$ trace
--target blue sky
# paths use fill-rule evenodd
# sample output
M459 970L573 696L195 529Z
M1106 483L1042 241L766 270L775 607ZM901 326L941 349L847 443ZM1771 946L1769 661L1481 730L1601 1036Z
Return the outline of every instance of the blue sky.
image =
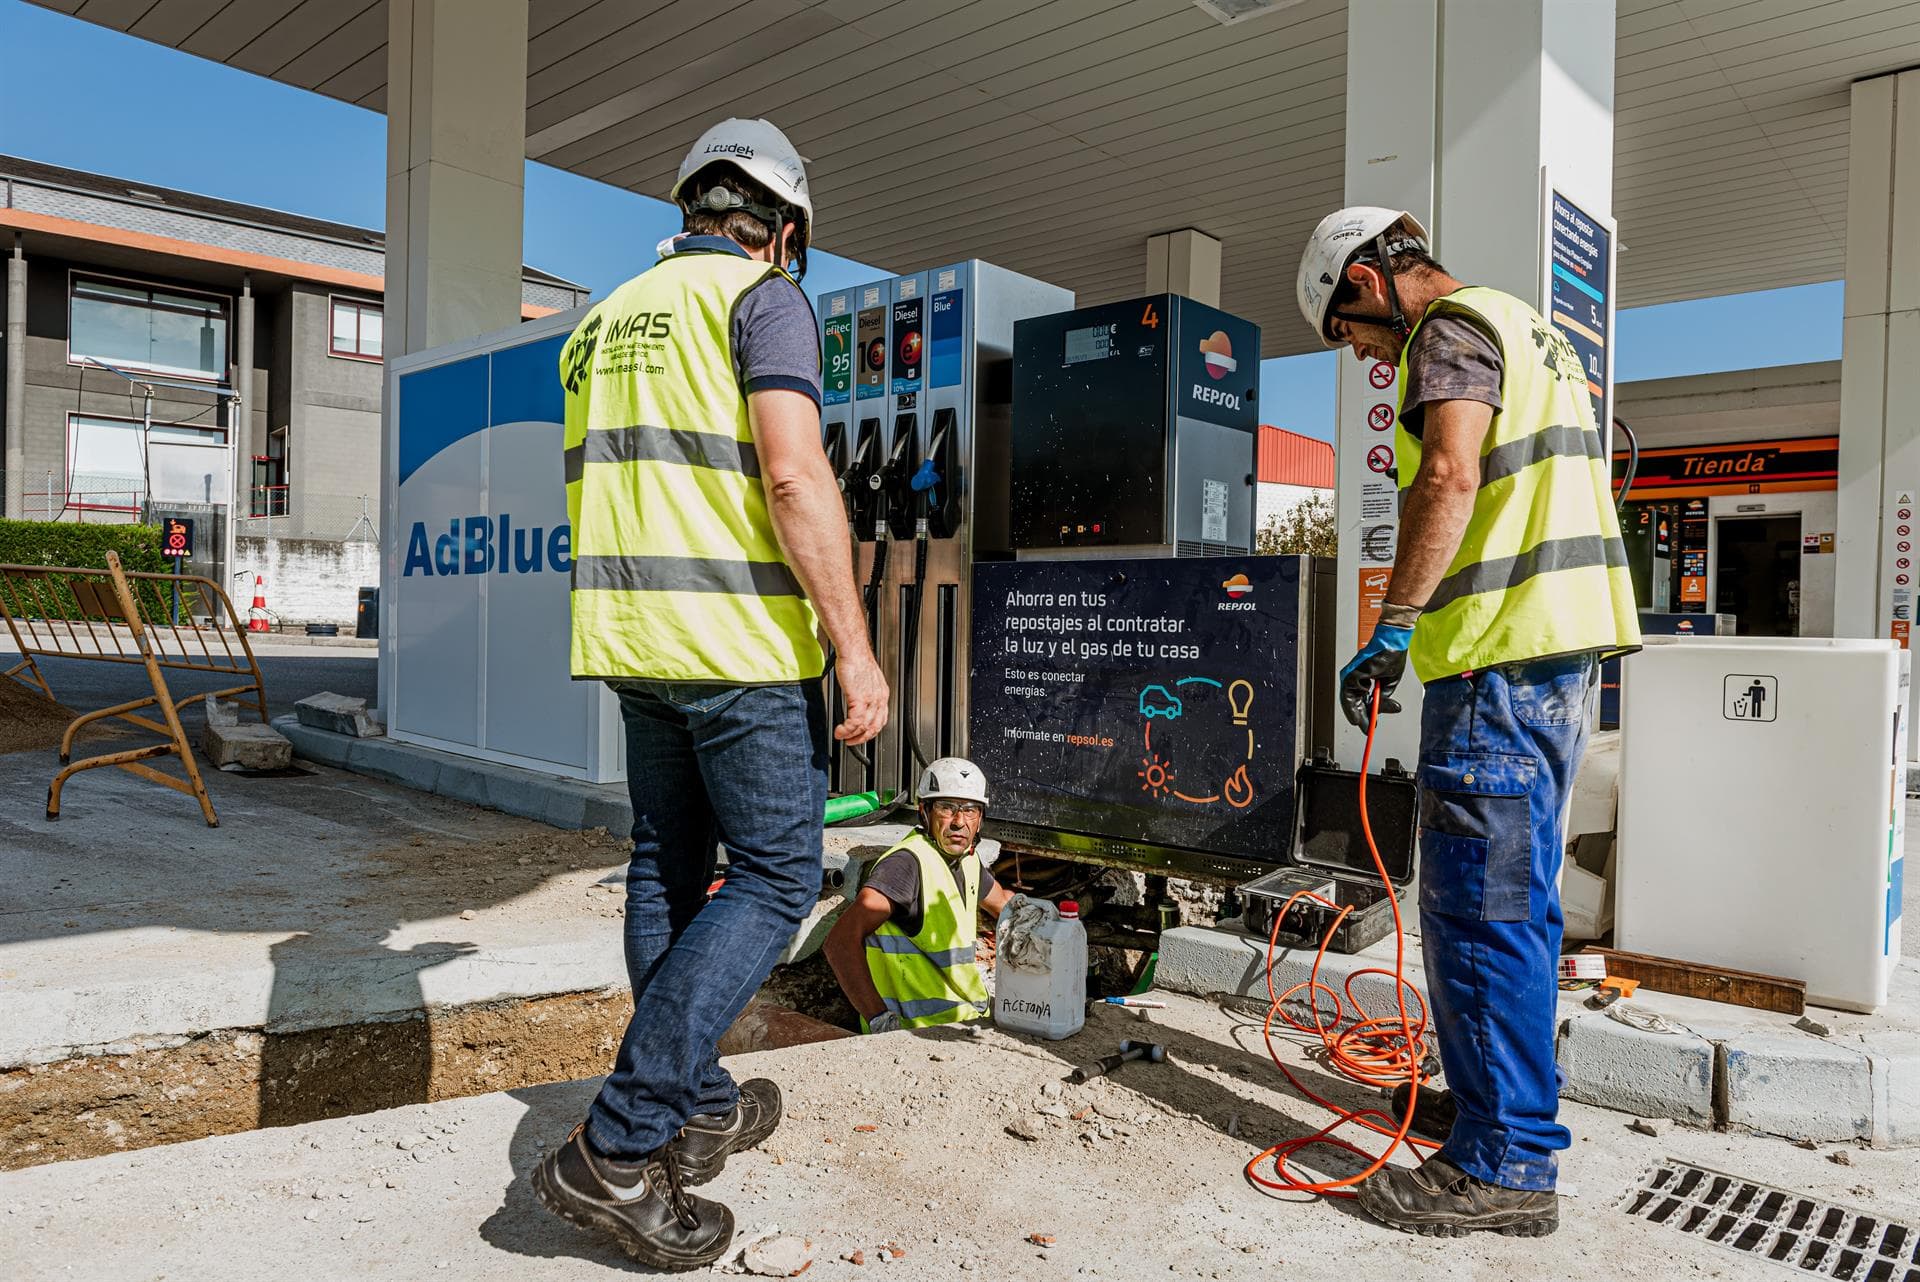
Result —
M0 47L8 54L0 86L0 152L369 227L383 225L385 122L379 115L10 0L0 0ZM1842 286L1832 283L1623 311L1617 321L1616 378L1622 381L1839 358ZM603 291L652 264L655 244L679 226L676 213L666 204L533 163L527 166L525 253L528 262ZM1260 398L1266 421L1321 437L1331 437L1338 353L1323 353L1264 362ZM864 281L882 272L826 254L815 254L806 284L814 294Z

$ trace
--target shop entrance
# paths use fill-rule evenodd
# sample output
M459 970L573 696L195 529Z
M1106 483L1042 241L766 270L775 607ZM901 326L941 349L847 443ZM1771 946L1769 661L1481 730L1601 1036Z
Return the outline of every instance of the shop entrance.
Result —
M1737 615L1740 636L1799 636L1801 517L1797 514L1781 516L1727 517L1717 520L1715 571L1716 612Z

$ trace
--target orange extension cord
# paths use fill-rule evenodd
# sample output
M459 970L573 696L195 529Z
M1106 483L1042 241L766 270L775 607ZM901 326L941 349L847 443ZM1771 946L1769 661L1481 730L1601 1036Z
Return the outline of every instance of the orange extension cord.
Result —
M1374 685L1366 742L1359 774L1359 802L1363 833L1392 909L1396 946L1393 970L1376 967L1355 970L1343 985L1354 1021L1341 1031L1346 1008L1331 987L1318 981L1319 971L1333 937L1353 907L1340 908L1319 947L1309 979L1276 994L1272 974L1279 931L1288 911L1303 898L1333 909L1339 906L1307 890L1291 896L1275 915L1267 946L1266 977L1270 1006L1263 1024L1263 1037L1269 1057L1298 1092L1336 1116L1330 1124L1314 1134L1269 1147L1254 1157L1244 1169L1248 1178L1260 1187L1353 1198L1352 1187L1381 1169L1402 1145L1436 1151L1440 1144L1408 1135L1420 1091L1420 1066L1426 1055L1427 1012L1424 998L1404 976L1406 943L1399 903L1372 834L1366 803L1366 781L1378 716L1381 687ZM1328 1067L1361 1085L1390 1088L1408 1081L1413 1087L1406 1120L1396 1123L1390 1112L1380 1109L1344 1110L1308 1088L1283 1062L1273 1046L1273 1025L1276 1018L1297 1031L1318 1035L1325 1049ZM1371 1163L1363 1171L1343 1179L1320 1182L1299 1177L1287 1165L1297 1153L1315 1144L1329 1144ZM1364 975L1388 976L1394 983L1399 1017L1368 1017L1353 993L1353 982ZM1377 1159L1334 1132L1351 1123L1392 1141ZM1305 989L1314 1023L1302 1023L1286 1013L1282 1004ZM1419 1007L1418 1020L1408 1014L1407 993L1411 992ZM1333 1007L1324 1021L1319 1004L1322 993ZM1271 1157L1274 1177L1263 1176L1258 1168Z

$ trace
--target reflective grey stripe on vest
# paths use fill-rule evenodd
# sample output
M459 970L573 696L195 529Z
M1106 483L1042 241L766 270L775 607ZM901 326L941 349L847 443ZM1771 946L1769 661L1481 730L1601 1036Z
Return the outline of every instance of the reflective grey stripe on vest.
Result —
M901 1001L883 995L882 999L887 1009L905 1020L922 1019L957 1009L964 1005L984 1013L987 1007L979 1003L938 998Z
M1588 535L1544 541L1519 555L1490 559L1464 568L1442 580L1424 609L1428 615L1470 595L1510 589L1538 575L1565 570L1596 567L1618 568L1627 565L1623 543L1619 539L1600 535Z
M1495 447L1482 458L1480 483L1482 487L1520 472L1534 464L1553 457L1584 457L1595 460L1602 457L1600 437L1596 431L1579 426L1552 426Z
M977 946L972 941L962 947L949 950L929 952L918 947L913 940L903 935L884 934L877 932L866 937L866 946L870 949L888 954L903 955L918 955L926 958L936 966L944 969L975 960L977 955Z
M735 472L754 478L761 476L755 445L719 434L645 426L589 430L583 443L564 451L564 478L568 485L583 478L586 463L624 463L651 461Z
M755 562L684 557L627 555L584 555L574 559L572 585L575 590L714 592L740 596L805 596L788 565L778 562Z

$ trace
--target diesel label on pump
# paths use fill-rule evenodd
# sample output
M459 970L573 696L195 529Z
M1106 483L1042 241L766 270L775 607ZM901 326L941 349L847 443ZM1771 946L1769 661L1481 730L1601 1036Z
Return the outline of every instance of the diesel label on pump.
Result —
M857 398L862 401L882 396L885 390L887 364L886 329L886 313L881 307L861 310L857 317Z
M892 356L892 390L895 395L910 397L921 388L923 361L923 299L915 298L894 303L892 310L893 351ZM910 408L911 401L902 403L901 408Z
M985 563L974 567L970 752L993 782L994 818L1048 829L1271 863L1288 847L1299 756L1301 559L1292 556Z

